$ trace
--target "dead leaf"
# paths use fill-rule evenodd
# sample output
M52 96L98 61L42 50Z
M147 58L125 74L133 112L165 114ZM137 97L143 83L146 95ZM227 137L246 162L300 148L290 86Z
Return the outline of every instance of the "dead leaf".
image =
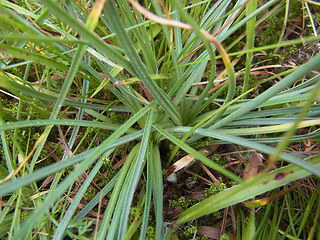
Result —
M164 178L166 178L172 174L190 165L195 158L193 155L189 154L183 157L172 165L167 171L164 176ZM205 147L198 151L201 153L205 156L207 156L217 149L219 145L210 145L212 146Z
M220 236L220 228L211 226L198 226L197 229L197 234L201 235L202 236L206 236L211 239L216 239L218 240Z
M250 156L247 162L247 164L244 170L243 175L243 179L247 179L250 177L255 176L258 172L258 168L263 165L263 160L264 158L262 154L257 152L253 152Z

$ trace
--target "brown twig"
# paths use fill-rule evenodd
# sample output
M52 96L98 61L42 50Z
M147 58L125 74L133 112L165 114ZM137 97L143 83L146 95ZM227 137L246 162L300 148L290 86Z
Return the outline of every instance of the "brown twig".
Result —
M218 35L221 32L234 20L235 20L244 9L246 7L248 0L242 5L242 6L237 13L222 26L218 31L213 34L214 37ZM202 44L201 44L196 48L185 56L183 59L178 62L178 64L180 64L187 58L191 55L196 52L204 46L203 42Z
M98 231L99 227L100 214L102 201L102 194L101 192L99 200L98 211L96 221L95 231L94 236L94 240L98 239L97 238Z

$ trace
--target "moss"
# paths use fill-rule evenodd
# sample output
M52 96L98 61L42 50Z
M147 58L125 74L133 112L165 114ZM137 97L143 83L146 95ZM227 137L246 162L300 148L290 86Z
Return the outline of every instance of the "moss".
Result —
M196 184L198 183L198 178L194 176L191 176L187 178L185 182L186 186L189 188L190 188Z
M190 144L191 147L196 148L200 148L205 147L213 143L214 143L214 138L209 137L205 137L197 141Z
M177 200L169 200L169 204L173 207L175 208L179 208L185 210L187 207L185 200L185 199L184 195L183 197L181 197Z
M197 225L194 223L186 225L178 234L180 240L181 239L188 239L203 240L207 240L208 238L209 237L203 236L196 236L197 230Z
M228 164L228 159L227 161L226 157L222 156L217 153L214 153L212 157L211 158L212 160L216 162L220 165L221 165L221 166L226 164L227 162Z
M231 240L231 238L228 234L224 233L225 234L220 235L219 240Z
M195 235L195 234L197 231L197 229L195 225L188 225L184 227L184 231L183 231L179 234L181 238L186 237L187 237Z
M214 183L208 188L206 188L205 193L205 197L207 198L214 195L218 194L220 192L224 191L227 187L225 183L223 183L221 178L219 178L220 184Z
M142 217L143 211L144 209L138 206L134 206L136 207L131 207L130 210L129 222L131 222L135 219L139 219L140 217L141 215Z
M266 20L267 27L260 30L257 35L257 38L256 42L258 46L264 46L274 44L278 42L281 33L282 32L278 30L282 28L282 20L277 17L272 17Z
M189 206L193 205L197 202L199 201L195 199L192 199L186 200L184 196L181 197L177 200L169 200L169 205L174 208L179 208L183 210L186 210Z
M21 219L21 221L23 221L27 219L32 212L33 211L21 211L20 215Z
M87 190L85 194L84 195L84 199L88 201L90 201L96 194L96 190L92 187L90 186Z
M148 225L146 233L146 238L144 239L149 240L153 240L155 239L155 235L156 231L154 226Z
M111 119L112 123L117 124L125 123L127 120L127 114L123 113L120 113L110 112L108 115L109 118Z

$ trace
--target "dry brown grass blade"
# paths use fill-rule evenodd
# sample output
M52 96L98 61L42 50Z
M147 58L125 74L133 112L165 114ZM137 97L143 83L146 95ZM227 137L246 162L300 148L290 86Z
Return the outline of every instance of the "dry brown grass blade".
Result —
M215 226L198 226L197 229L197 234L199 234L199 235L208 237L210 239L219 239L220 233L220 228Z
M202 162L199 163L200 165L206 173L215 183L219 185L220 183L220 182L211 172Z
M90 210L89 213L90 215L97 218L98 217L101 219L103 219L103 215L100 214L100 215L96 212L92 210ZM82 209L87 205L80 203L79 203L77 207L80 209ZM74 200L70 197L67 198L67 199L69 203L72 203L73 201Z
M99 200L98 211L96 221L96 223L94 235L94 240L98 239L97 238L98 231L99 227L100 211L101 211L102 198L102 194L101 192Z
M60 126L59 125L57 126L58 128L60 139L62 143L66 153L69 156L67 157L71 157L73 154L73 153L70 148L64 135L62 131Z
M35 144L33 148L26 158L23 160L16 170L11 173L5 178L0 181L0 184L7 181L17 175L23 167L30 159L36 150L38 146L44 138L46 133L43 133L39 138ZM51 128L53 127L52 125Z

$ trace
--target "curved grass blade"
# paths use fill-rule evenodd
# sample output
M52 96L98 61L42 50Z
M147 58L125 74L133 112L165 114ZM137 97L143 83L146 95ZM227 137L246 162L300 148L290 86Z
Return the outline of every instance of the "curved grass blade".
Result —
M118 238L123 239L127 231L127 225L130 212L130 208L132 204L132 200L139 180L141 176L143 168L145 164L145 157L147 150L152 122L153 118L154 111L150 110L147 116L146 122L145 126L143 130L143 135L136 158L132 164L126 178L125 182L123 183L117 204L110 227L108 231L107 239L113 239L116 233Z
M110 192L114 187L119 176L119 173L117 173L117 175L113 177L103 189L87 204L86 205L73 219L74 222L80 221L96 206L99 202L101 196L103 197L107 196L105 195Z
M217 139L223 140L230 143L235 144L259 151L270 155L270 154L274 153L275 148L250 140L244 138L231 135L225 134L219 131L207 129L198 128L194 133L203 136L211 137ZM307 170L316 176L320 176L320 168L309 163L309 162L305 161L297 154L282 153L280 158L288 162L296 165ZM172 131L175 132L187 132L191 127L175 127L177 128L165 129L170 132ZM195 156L192 152L191 154Z
M33 226L39 219L51 206L69 186L73 184L76 178L84 171L93 164L96 159L102 154L106 151L107 147L116 140L123 134L140 118L150 110L150 106L154 105L150 103L150 105L142 109L132 117L120 128L116 131L92 152L88 155L86 159L76 168L74 170L63 182L59 184L57 188L53 189L48 195L41 205L30 215L19 231L15 233L15 239L22 239L25 235L27 233L31 230Z
M228 107L236 101L236 100L241 98L254 89L251 89L246 92L242 94L236 98L230 101L225 101L223 105L218 109L214 111L210 114L197 123L193 127L181 140L183 142L192 135L193 132L202 125L206 124L205 123L213 118L217 117L217 115L221 115L225 110ZM169 164L176 154L178 152L179 148L177 145L172 151L168 161L168 165Z
M56 93L48 91L47 93L41 92L34 89L30 87L20 84L5 73L0 73L0 86L9 90L19 92L23 94L37 98L41 100L53 102L57 101L58 96ZM93 104L83 103L68 99L64 99L64 104L65 104L76 107L100 110L105 110L106 106L105 105ZM126 107L114 107L112 106L108 109L114 111L126 112L128 111ZM15 93L16 96L19 96L21 94Z
M137 157L136 164L134 165L133 174L129 184L127 187L127 191L123 193L125 193L125 199L126 199L125 203L122 208L122 212L120 222L123 223L122 228L119 229L120 233L120 237L122 236L124 237L127 231L127 227L126 224L128 221L130 210L130 209L136 188L140 179L142 172L144 166L146 161L146 156L148 148L148 143L150 140L151 127L152 125L154 113L154 109L149 111L147 117L145 126L143 130L143 136L141 142L141 143Z
M133 72L131 65L127 63L129 62L116 50L117 49L113 46L105 43L102 39L98 38L96 34L88 29L82 24L76 20L69 14L59 6L58 6L56 2L52 0L42 0L43 4L49 9L49 11L53 12L59 20L67 24L80 34L82 39L86 40L93 46L99 50L99 53L103 54L106 58L110 59L114 62L119 64L127 70Z
M15 47L1 43L0 44L0 51L4 53L7 53L17 58L20 58L25 60L29 60L49 66L53 68L58 69L65 71L66 71L70 68L64 64L50 58L45 57L44 55L31 52L24 49L23 48Z
M129 171L130 167L136 156L139 149L140 144L136 144L130 152L126 159L126 160L120 171L118 179L115 185L107 207L104 213L104 217L99 229L97 239L101 240L106 239L107 234L110 227L110 222L116 206L122 186Z
M163 188L162 173L161 160L160 155L159 148L160 147L155 145L153 148L152 155L152 164L151 164L153 175L154 176L152 180L154 192L153 193L154 205L156 221L156 233L155 238L161 240L165 239L164 238L164 234L163 217Z
M147 160L147 175L145 199L145 204L142 219L142 223L140 235L140 240L144 240L146 238L147 226L148 228L149 215L151 204L152 192L154 191L153 187L154 187L152 183L153 183L153 176L154 176L152 168L152 163L153 159L152 154L153 156L152 151L148 151L147 157L146 162ZM148 148L153 150L153 146L150 142Z
M15 168L15 163L13 162L11 153L7 136L6 132L4 130L0 130L1 138L2 149L7 168L8 168L9 172L13 172ZM5 123L5 122L1 115L0 118L0 127L1 127L6 124Z
M244 104L243 106L210 127L210 129L215 129L220 128L230 122L234 120L248 112L257 107L287 87L293 84L297 81L302 78L316 68L320 67L320 53L306 63L297 68L294 72L290 74L279 82L271 87L260 95Z
M294 125L294 120L296 119L291 119L290 123L280 124L272 126L258 127L243 128L225 129L221 129L219 132L228 134L237 135L237 136L242 135L252 135L261 134L274 133L278 133L287 131L291 130ZM320 125L320 119L314 118L316 119L302 121L297 124L296 128L303 128L313 126ZM259 125L259 120L258 120L256 125ZM262 124L261 121L260 124Z
M213 212L249 199L268 191L279 187L294 181L305 177L310 175L310 172L298 166L293 165L286 166L268 173L255 176L254 178L250 178L236 186L219 193L204 200L191 207L179 215L177 220L173 223L178 224L209 214ZM320 167L320 156L318 156L308 161L309 165Z
M42 126L57 125L87 127L97 128L109 130L114 130L114 131L121 127L122 125L115 124L109 123L92 121L80 120L61 119L51 120L44 120L38 119L40 120L19 121L11 123L7 123L0 125L0 131L21 128L29 127ZM131 128L126 132L129 133L133 133L137 131L136 129Z
M278 144L276 149L274 153L270 156L270 160L274 162L275 160L276 162L278 158L285 149L289 144L291 139L295 134L295 133L300 126L302 124L307 121L302 121L310 110L312 106L317 99L319 94L320 85L320 81L319 79L317 83L314 87L314 89L312 89L310 98L303 104L301 112L298 115L295 121L292 125L291 127L285 134L282 141Z
M156 125L153 125L153 127L169 140L181 148L185 151L192 155L197 159L201 161L208 166L214 169L224 175L237 182L241 182L242 181L239 177L227 170L221 167L220 165L204 156L200 153L194 149L183 142L172 135L167 131L160 127ZM195 131L197 133L199 129Z
M4 184L0 185L0 196L2 196L15 191L21 187L28 185L33 182L37 181L54 173L64 169L84 160L88 158L89 155L97 151L97 147L69 158L68 161L63 161L56 163L52 164L41 169L37 170L30 174L17 179L14 179ZM137 139L142 136L142 131L137 132L117 139L117 141L112 143L105 147L105 152L111 148L117 147L121 145Z
M61 89L59 96L50 115L50 120L55 119L57 118L60 111L63 103L67 96L69 90L82 60L82 57L85 52L87 46L82 44L83 45L79 45L76 52L73 60L72 61L66 78ZM53 126L54 125L51 125L46 127L44 131L45 136L44 138L39 145L33 156L32 160L30 164L30 170L32 171L37 160L48 136Z
M129 59L135 71L135 73L139 78L145 85L153 97L157 102L176 124L181 124L182 121L177 108L166 94L152 79L145 66L141 60L135 49L131 39L126 32L122 23L122 21L117 13L117 10L114 5L114 1L107 1L104 11L115 31L119 40Z
M256 17L252 17L246 24L246 49L253 49L254 47L255 31L256 21ZM247 91L249 87L250 71L251 71L252 59L253 54L248 52L246 55L245 73L244 78L243 88L243 92ZM246 7L247 15L249 15L254 12L257 8L257 1L255 0L249 0Z
M115 191L119 185L121 187L120 191L117 197L116 203L113 209L109 208L112 210L112 218L110 222L110 226L108 228L107 234L105 238L106 239L116 239L118 236L122 238L119 239L123 239L123 235L122 237L120 231L123 227L127 228L127 222L120 221L123 215L123 213L122 209L126 202L126 193L128 189L127 187L130 183L131 178L133 177L133 173L134 167L137 163L137 156L139 152L139 149L141 145L139 142L136 146L133 157L133 159L130 163L128 171L125 172L123 181L122 181L115 187ZM118 192L112 191L116 194ZM108 203L110 204L111 199ZM102 238L101 234L99 237Z
M112 153L114 149L110 149L103 155L90 172L86 179L77 193L72 202L65 213L65 214L62 220L60 221L55 233L53 237L54 240L58 239L62 239L64 232L73 216L76 209L77 209L78 205L83 197L93 179L96 175L100 169L102 167L103 163L102 159L107 157Z

